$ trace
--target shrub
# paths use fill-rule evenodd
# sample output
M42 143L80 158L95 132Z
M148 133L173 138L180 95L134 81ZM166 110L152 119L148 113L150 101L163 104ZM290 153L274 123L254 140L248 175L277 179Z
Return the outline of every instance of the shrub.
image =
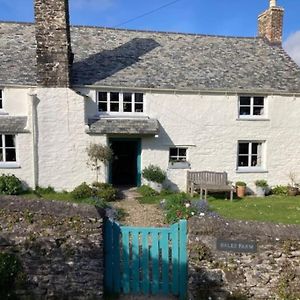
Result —
M93 196L99 197L101 199L108 202L117 200L116 199L117 193L117 191L111 184L95 182L91 185Z
M0 176L0 194L9 195L17 195L21 193L22 191L22 184L20 180L14 175L4 175L4 174Z
M37 187L35 191L36 193L41 194L48 194L55 193L55 189L53 187L49 186L48 187L44 188L46 187Z
M78 200L88 198L93 196L93 191L91 187L86 183L84 182L75 188L71 193L72 198Z
M246 183L241 181L237 181L239 182L236 182L236 186L246 187Z
M162 183L166 178L166 172L163 171L160 167L152 165L147 166L149 167L144 168L143 172L142 173L143 176L146 180L155 182L160 183Z
M166 196L175 194L175 192L171 190L167 189L162 189L162 191L160 193L161 196Z
M159 193L150 187L145 185L143 185L136 190L144 197L148 197L155 196L159 195Z
M12 288L18 275L21 271L21 264L19 260L15 255L6 253L0 252L0 290L8 290Z
M256 180L255 183L256 186L259 187L265 188L268 187L268 184L266 180Z
M271 191L273 195L274 193L274 195L287 196L288 194L288 186L276 185L278 186L273 187Z

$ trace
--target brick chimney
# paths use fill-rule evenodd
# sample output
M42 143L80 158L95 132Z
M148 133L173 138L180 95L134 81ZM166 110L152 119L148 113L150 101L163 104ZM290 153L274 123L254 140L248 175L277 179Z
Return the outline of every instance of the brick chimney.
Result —
M283 21L284 9L280 7L277 6L276 1L277 0L270 0L270 5L269 9L262 13L258 18L258 33L260 37L263 37L267 39L270 43L275 44L282 44Z
M35 0L35 12L37 52L37 77L38 85L44 87L69 87L72 61L72 56L70 35L69 12L68 0Z

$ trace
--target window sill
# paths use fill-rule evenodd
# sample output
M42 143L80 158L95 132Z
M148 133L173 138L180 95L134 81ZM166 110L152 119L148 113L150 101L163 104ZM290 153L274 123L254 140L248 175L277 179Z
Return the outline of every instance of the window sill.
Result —
M250 117L240 117L235 120L237 121L270 121L270 119L266 118Z
M7 115L9 114L2 109L0 109L0 115Z
M17 169L21 168L19 164L17 163L12 162L8 163L2 162L0 164L0 169Z
M111 118L113 117L118 118L126 118L130 117L133 118L146 117L146 114L143 112L98 112L97 116L99 117L106 118L104 117Z
M190 163L188 162L169 162L168 169L190 169L191 167L190 168Z
M242 169L238 169L237 168L236 173L268 173L268 171L264 169L250 168L246 168Z

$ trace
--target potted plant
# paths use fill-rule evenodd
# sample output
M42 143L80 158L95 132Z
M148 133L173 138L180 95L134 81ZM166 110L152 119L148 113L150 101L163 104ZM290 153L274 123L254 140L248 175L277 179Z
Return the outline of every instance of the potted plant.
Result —
M288 196L296 196L298 193L298 185L296 183L296 174L294 172L290 172L289 174L289 178L291 182L288 186Z
M266 180L257 180L255 181L256 189L256 193L257 197L265 197L266 192L268 187L268 184Z
M236 191L237 197L241 198L245 197L246 189L246 183L241 181L237 181L239 182L236 182Z
M150 165L144 169L142 173L143 177L144 178L148 181L148 185L156 191L160 193L162 189L162 184L166 178L166 174L160 167L152 165Z

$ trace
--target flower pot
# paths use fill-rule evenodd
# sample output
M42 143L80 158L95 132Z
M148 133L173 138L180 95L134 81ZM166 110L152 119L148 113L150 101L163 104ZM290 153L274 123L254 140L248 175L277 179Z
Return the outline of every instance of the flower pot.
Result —
M156 192L160 193L162 191L163 187L161 183L154 182L152 181L148 181L148 186L155 190Z
M256 196L259 197L265 197L266 191L266 189L264 187L256 186Z
M238 198L242 198L245 197L246 190L246 186L237 186L236 189L236 193Z
M296 196L298 193L298 188L294 187L288 187L288 196Z

